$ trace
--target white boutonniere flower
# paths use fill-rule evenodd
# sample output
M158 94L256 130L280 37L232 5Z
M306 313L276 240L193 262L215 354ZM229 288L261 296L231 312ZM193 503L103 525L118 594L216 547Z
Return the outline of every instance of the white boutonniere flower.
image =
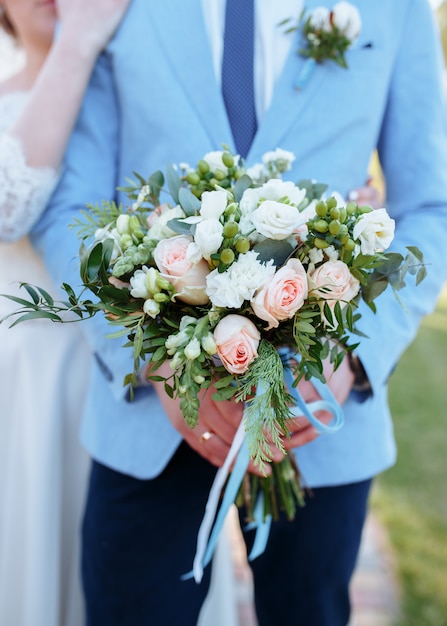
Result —
M302 47L298 50L299 54L307 58L296 84L297 89L303 88L310 76L316 64L329 60L333 61L343 68L347 68L346 51L350 48L360 35L362 23L358 8L346 1L342 1L335 4L331 10L325 7L317 7L307 14L304 9L297 27L288 28L287 33L301 28L304 41Z

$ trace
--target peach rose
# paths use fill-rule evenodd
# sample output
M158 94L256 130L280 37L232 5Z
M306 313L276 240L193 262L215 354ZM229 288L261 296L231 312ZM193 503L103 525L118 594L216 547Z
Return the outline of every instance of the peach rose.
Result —
M284 266L280 268L268 282L259 290L251 301L252 308L257 317L269 323L267 330L278 327L280 320L291 319L299 308L301 308L308 294L308 288L306 271L300 261L295 258L291 258Z
M188 259L188 249L193 240L190 236L180 235L167 239L161 240L157 245L154 251L154 260L161 275L169 281L174 287L176 291L175 297L184 302L194 305L201 305L209 303L209 299L206 293L206 277L209 272L208 264L203 259L196 263L193 262Z
M338 300L342 306L353 299L359 292L360 283L351 273L348 267L344 262L338 260L336 261L328 261L319 267L311 274L310 279L315 285L314 289L318 297L328 301L329 306L333 307Z
M248 319L242 316L234 314L230 314L225 317L219 322L214 330L214 338L217 348L217 353L227 371L234 374L242 374L247 370L249 366L258 356L257 350L261 337L259 332L255 325Z

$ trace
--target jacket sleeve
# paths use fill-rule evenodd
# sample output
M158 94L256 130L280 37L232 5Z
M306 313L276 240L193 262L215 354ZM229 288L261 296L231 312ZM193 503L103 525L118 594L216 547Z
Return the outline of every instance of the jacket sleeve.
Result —
M62 177L43 216L34 228L32 234L33 244L43 256L56 285L68 282L78 294L82 288L79 270L79 254L80 242L73 229L69 228L86 204L95 204L105 200L113 200L116 194L118 161L119 157L120 117L116 93L114 86L111 58L105 52L99 59L86 94L77 124L67 150ZM93 319L80 322L81 328L85 333L102 372L111 385L113 395L118 399L127 393L122 383L125 375L133 371L133 355L131 349L123 347L125 340L107 338L113 329L99 312Z
M406 12L400 34L378 146L379 156L386 182L386 205L391 215L396 221L396 230L392 250L406 254L406 246L418 246L424 254L429 276L417 287L413 276L409 276L404 289L399 292L400 304L389 287L377 300L377 313L373 314L366 306L361 305L362 318L358 327L370 338L361 342L357 352L373 386L385 384L403 352L414 338L422 318L433 310L446 277L447 265L447 141L446 106L444 99L442 74L443 66L440 43L432 12L426 0L409 0L406 4Z

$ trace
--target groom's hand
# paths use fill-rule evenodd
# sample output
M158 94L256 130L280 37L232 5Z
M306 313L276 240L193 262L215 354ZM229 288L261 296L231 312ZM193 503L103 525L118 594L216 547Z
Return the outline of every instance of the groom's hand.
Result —
M159 397L163 407L170 421L192 448L203 457L216 466L221 467L226 459L238 427L241 421L243 412L243 405L232 400L215 402L211 397L214 391L212 387L200 393L199 421L196 427L192 429L187 425L181 412L179 400L170 398L164 390L164 383L153 381L153 385ZM157 375L167 378L172 375L172 370L167 362L157 370ZM272 453L275 461L279 461L283 456L272 444ZM248 470L259 475L264 475L251 461ZM271 468L266 467L268 474Z

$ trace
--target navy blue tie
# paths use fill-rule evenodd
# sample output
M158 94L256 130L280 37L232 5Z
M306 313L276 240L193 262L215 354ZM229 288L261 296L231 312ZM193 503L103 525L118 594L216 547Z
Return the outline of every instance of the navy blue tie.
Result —
M257 129L254 92L254 0L227 0L226 5L223 58L222 63L222 92L237 152L243 157L246 157L251 145Z

